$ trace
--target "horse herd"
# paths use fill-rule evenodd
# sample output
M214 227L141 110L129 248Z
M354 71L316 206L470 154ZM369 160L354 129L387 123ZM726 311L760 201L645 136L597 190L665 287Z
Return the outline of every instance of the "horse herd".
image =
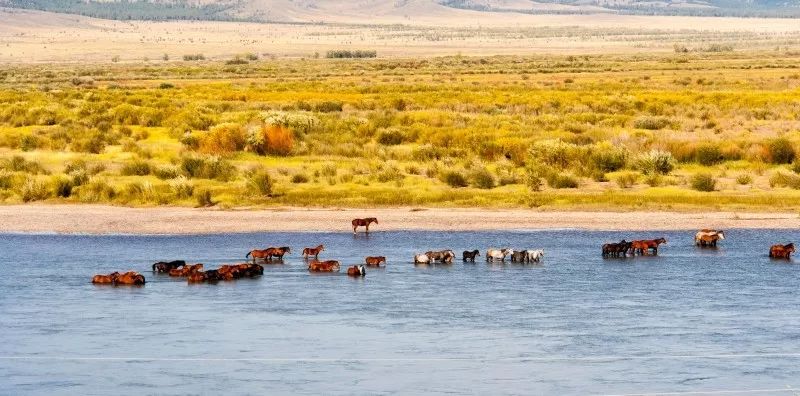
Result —
M203 264L188 264L182 260L154 263L151 270L155 273L166 274L172 277L185 277L188 283L230 281L242 278L253 278L263 275L264 267L255 261L260 260L265 264L282 263L284 256L291 253L291 247L270 247L262 250L252 250L245 255L245 259L251 259L253 263L223 265L216 269L204 270ZM603 257L624 257L640 255L657 255L660 245L668 243L664 237L650 240L621 241L617 243L605 243L601 249ZM506 258L515 263L540 263L544 256L544 250L517 249L507 248L500 249L490 248L485 253L486 262L505 262ZM321 244L315 247L306 247L302 253L309 272L340 272L341 262L334 260L319 261L319 256L326 248ZM145 277L137 272L129 271L124 273L116 272L105 275L95 275L92 279L93 284L125 285L145 285ZM414 264L451 264L456 258L455 251L449 250L429 251L412 256ZM703 229L696 233L694 239L695 245L702 248L715 248L718 241L725 239L724 231L719 230ZM364 264L347 267L347 275L354 277L362 277L366 275L366 267L378 267L386 265L386 256L370 256L365 258ZM774 245L770 247L769 258L788 259L795 250L793 243L785 245ZM368 233L369 224L378 223L376 218L353 219L354 233L358 226L365 226ZM462 251L462 261L474 263L481 251L477 250Z

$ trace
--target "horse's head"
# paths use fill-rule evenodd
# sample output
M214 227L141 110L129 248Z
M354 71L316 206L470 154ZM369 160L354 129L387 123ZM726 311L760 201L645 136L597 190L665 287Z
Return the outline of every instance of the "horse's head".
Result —
M281 250L285 253L283 254L289 254L291 251L290 247L281 247L280 250Z
M795 247L793 243L788 243L790 244L785 245L785 250L789 252L795 252Z
M718 230L717 235L720 240L724 240L725 238L724 231L719 231Z
M368 221L371 222L375 222L373 223L378 224L378 222L377 218L369 218Z
M656 243L661 244L667 244L667 240L663 237L658 239L657 238Z

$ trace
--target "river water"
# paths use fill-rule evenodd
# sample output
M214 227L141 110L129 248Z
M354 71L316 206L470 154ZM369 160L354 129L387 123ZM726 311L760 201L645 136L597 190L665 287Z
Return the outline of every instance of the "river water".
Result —
M492 232L375 232L368 236L345 233L276 233L169 236L0 235L0 395L155 394L607 394L738 391L796 395L800 386L800 266L766 258L769 245L800 240L800 233L783 230L726 230L727 238L716 251L694 248L691 231L628 233L560 230ZM263 278L195 285L149 272L153 261L178 259L206 263L206 269L241 260L251 248L286 245L297 249L280 265L267 265ZM320 258L341 260L343 266L360 263L367 254L388 256L386 269L369 269L365 279L354 279L341 274L308 274L298 251L321 243L327 247ZM504 246L546 249L543 265L461 264L461 250ZM669 240L657 257L602 259L599 246L604 242L662 236ZM135 269L149 280L145 287L108 287L89 284L92 274ZM448 248L455 250L460 260L449 266L414 266L411 261L414 252Z

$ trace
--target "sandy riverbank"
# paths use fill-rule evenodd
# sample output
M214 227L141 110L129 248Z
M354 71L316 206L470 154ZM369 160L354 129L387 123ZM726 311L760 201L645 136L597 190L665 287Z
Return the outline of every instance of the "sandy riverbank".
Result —
M800 216L795 213L747 213L720 212L698 213L668 212L588 212L566 211L559 212L528 210L442 209L383 208L379 209L332 209L280 208L264 210L228 210L161 207L157 208L131 208L96 205L13 205L0 207L0 232L118 234L187 234L274 231L312 231L347 232L351 230L350 221L356 217L377 217L381 223L372 226L374 231L398 230L435 230L450 231L569 228L592 230L657 230L715 228L720 229L743 228L800 228Z

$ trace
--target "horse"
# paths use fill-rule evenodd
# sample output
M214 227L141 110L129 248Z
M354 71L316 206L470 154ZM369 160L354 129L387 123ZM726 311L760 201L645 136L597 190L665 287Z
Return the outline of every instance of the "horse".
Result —
M474 263L475 262L475 258L480 255L480 253L478 249L471 251L463 251L462 256L462 261L466 262L469 261Z
M506 256L511 252L514 252L509 249L488 249L486 253L486 262L499 260L504 261Z
M717 247L717 240L724 240L725 238L724 231L718 230L720 231L714 230L705 229L697 232L694 238L696 246L705 247Z
M431 259L430 257L425 254L418 254L414 255L414 264L430 264L432 260Z
M529 263L532 262L539 263L544 256L544 250L540 249L536 250L526 250L525 253L525 261Z
M286 254L290 254L292 250L288 247L284 246L284 247L271 248L267 249L268 251L268 258L270 261L274 257L278 259L279 260L283 260L283 256Z
M219 277L223 280L232 280L237 279L241 276L240 271L238 265L221 265L218 270Z
M526 255L527 257L526 251L522 250L518 251L513 251L513 253L511 253L511 261L514 262L525 262L526 260Z
M176 277L185 277L195 273L203 270L203 264L195 264L193 265L186 265L180 268L172 269L169 272L169 276Z
M365 227L367 234L369 231L369 225L372 223L378 224L378 222L377 218L371 217L369 218L358 219L354 219L352 220L353 232L355 235L357 228L362 226Z
M253 249L255 250L252 250L246 254L245 259L252 256L253 263L255 263L257 258L258 259L266 260L270 253L273 248L269 248L267 249L259 250Z
M795 248L793 243L790 243L786 245L779 245L781 244L771 246L769 254L769 258L779 258L789 260L791 253L795 253Z
M308 259L309 256L313 255L315 259L318 259L318 254L324 250L324 245L321 244L314 248L305 247L303 251L303 255L304 259Z
M639 240L631 242L631 246L630 249L635 256L638 251L640 255L648 255L652 249L653 255L658 255L658 248L660 244L666 244L667 242L665 238L660 238L653 240Z
M187 277L187 282L190 283L200 283L204 282L208 280L207 274L204 272L197 272L192 274Z
M145 277L137 272L130 271L124 274L117 276L114 282L115 285L145 285Z
M451 250L445 250L441 251L429 251L424 254L429 257L431 261L439 261L442 263L452 263L455 257L455 253Z
M382 264L386 265L386 258L383 256L369 256L371 257L366 257L365 262L367 266L371 266L378 267Z
M618 257L621 255L626 258L628 252L631 248L633 243L623 240L619 243L607 243L602 246L602 257Z
M106 275L95 275L92 279L92 283L95 284L114 284L116 280L116 278L120 275L119 272L113 272L113 273Z
M340 270L340 262L333 260L324 261L320 261L314 260L308 264L308 270L311 272L336 272Z
M252 278L258 276L263 275L263 266L256 264L243 263L236 266L238 271L239 277L248 277Z
M366 271L363 265L359 265L357 266L356 265L349 267L347 270L347 275L349 276L358 277L362 277L366 275Z
M152 272L165 273L169 272L169 270L181 267L186 265L186 262L183 260L174 260L176 261L164 262L157 262L152 265Z

